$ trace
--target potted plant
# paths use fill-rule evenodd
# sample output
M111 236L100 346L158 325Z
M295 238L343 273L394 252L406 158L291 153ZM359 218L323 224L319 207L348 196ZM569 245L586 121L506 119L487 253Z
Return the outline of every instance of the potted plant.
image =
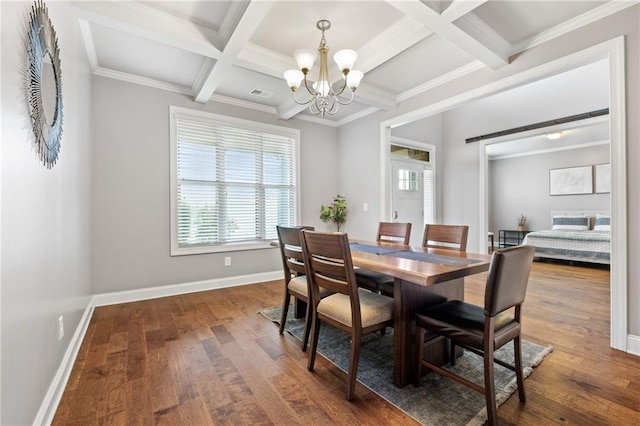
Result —
M526 224L527 218L522 213L518 218L518 230L521 231L525 231L526 229Z
M337 227L337 231L340 232L340 226L346 221L347 205L346 198L338 194L330 205L322 205L320 209L320 219L326 222L331 222L335 223Z

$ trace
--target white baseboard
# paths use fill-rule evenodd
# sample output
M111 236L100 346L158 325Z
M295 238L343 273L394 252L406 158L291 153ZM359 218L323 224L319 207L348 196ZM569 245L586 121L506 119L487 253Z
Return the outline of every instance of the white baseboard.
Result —
M50 425L53 419L68 381L95 307L120 303L124 303L203 291L277 280L282 278L282 270L262 273L231 277L179 284L110 293L97 294L91 298L76 329L58 369L47 392L34 421L33 425Z
M94 309L90 301L84 312L67 348L60 365L51 383L34 421L33 425L50 425L53 419L71 373L74 364L88 327Z
M98 294L93 296L92 303L94 307L121 303L125 303L190 293L257 283L281 279L283 276L282 270L262 273L223 278L178 284L109 293Z
M627 342L627 352L631 354L640 356L640 336L630 335L628 335Z

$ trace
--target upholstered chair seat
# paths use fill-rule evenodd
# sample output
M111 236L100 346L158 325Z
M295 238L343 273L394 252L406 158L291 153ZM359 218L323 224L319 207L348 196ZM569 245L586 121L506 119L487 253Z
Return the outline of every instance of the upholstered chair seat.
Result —
M387 297L380 297L379 295L363 289L359 289L361 324L362 328L367 328L373 325L393 320L393 300ZM336 293L321 300L318 305L318 313L341 323L348 327L352 327L351 301L349 296L344 294Z

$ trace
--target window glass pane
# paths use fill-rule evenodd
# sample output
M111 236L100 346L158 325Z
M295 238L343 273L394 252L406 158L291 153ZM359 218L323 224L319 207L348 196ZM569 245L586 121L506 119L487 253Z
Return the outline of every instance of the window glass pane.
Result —
M390 148L392 157L411 159L418 160L426 162L430 162L430 155L429 151L406 147L395 145L392 144Z

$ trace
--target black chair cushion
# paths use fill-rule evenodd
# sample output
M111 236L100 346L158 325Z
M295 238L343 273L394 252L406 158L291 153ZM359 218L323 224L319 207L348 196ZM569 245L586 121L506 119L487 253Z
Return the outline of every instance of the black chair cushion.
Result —
M416 315L416 325L451 339L462 344L482 350L485 318L484 308L457 300L452 300L445 303L423 310ZM500 314L495 317L494 349L499 348L520 334L520 324L512 318L504 314Z
M356 280L358 287L364 288L376 293L380 291L381 286L385 283L389 284L393 287L394 277L392 276L369 270L360 268L355 270Z

